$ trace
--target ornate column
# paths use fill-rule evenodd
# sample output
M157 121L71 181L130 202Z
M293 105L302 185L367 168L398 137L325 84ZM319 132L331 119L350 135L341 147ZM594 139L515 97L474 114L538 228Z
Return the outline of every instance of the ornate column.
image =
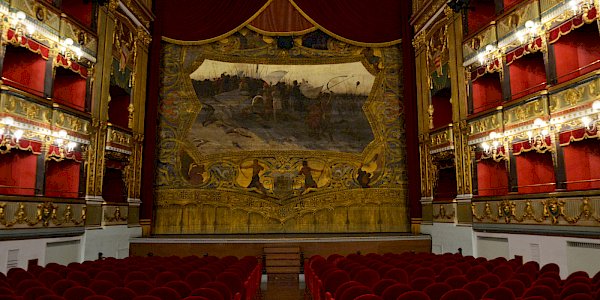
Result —
M99 9L98 16L98 31L99 45L103 46L98 49L98 60L93 73L92 85L91 94L92 92L91 109L92 121L90 135L91 135L87 162L87 175L86 196L87 212L86 227L100 227L102 222L102 204L104 201L102 197L102 187L104 168L104 158L106 143L106 137L108 125L108 103L110 100L109 90L110 84L110 75L112 64L112 54L113 38L115 27L115 21L114 12L116 8L112 0L109 7L104 6Z

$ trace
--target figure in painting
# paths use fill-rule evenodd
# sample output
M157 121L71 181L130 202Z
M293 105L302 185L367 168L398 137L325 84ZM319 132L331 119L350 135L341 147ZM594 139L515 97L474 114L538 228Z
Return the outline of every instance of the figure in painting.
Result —
M188 177L191 184L201 184L204 182L203 173L205 172L205 168L204 165L199 165L195 163L191 163L189 167L188 172Z
M243 169L252 169L252 176L251 181L247 188L255 188L259 190L264 194L268 193L267 192L266 188L264 187L260 181L260 172L264 170L264 167L259 164L258 159L254 159L252 164L251 165L245 166L241 165L240 168Z
M313 179L312 174L312 172L321 172L324 170L319 170L313 169L308 166L308 161L304 160L302 162L302 167L299 172L299 175L303 175L305 179L304 188L306 191L310 188L317 188L317 182Z
M372 174L367 172L368 171L363 170L362 166L361 166L358 171L357 180L359 184L362 188L368 188L370 187L369 184L371 180Z

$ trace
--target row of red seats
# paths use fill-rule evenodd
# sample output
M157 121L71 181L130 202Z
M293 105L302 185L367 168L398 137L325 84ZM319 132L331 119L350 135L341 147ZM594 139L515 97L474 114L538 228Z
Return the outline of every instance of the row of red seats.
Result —
M108 299L119 300L203 300L251 300L259 292L262 268L257 258L248 256L240 259L233 256L219 258L212 256L201 257L191 256L182 258L173 256L171 257L131 257L123 259L108 258L104 260L88 261L81 263L72 263L66 266L50 263L46 267L34 266L27 270L16 268L10 269L6 275L0 273L0 300L104 300Z
M524 299L529 300L600 300L600 271L592 279L585 271L574 272L565 279L561 279L559 266L553 263L547 264L541 268L537 262L528 262L524 264L516 259L508 260L501 258L490 260L455 254L436 255L429 253L408 253L398 254L369 254L365 255L351 254L345 257L337 254L331 255L326 259L321 256L312 256L305 264L305 272L306 284L314 300L405 300L409 299L440 300L472 300L487 299L510 300Z

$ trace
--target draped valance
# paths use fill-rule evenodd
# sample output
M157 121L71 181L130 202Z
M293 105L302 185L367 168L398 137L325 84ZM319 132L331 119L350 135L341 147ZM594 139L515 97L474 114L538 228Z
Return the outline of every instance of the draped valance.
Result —
M359 0L334 0L322 1L300 0L251 0L241 1L231 0L209 1L185 0L175 0L171 1L158 1L156 10L161 20L162 39L170 43L195 45L207 43L226 37L247 26L263 34L271 32L280 35L297 35L318 29L342 41L356 45L377 47L393 45L399 43L402 35L401 9L402 1L392 0L367 1Z

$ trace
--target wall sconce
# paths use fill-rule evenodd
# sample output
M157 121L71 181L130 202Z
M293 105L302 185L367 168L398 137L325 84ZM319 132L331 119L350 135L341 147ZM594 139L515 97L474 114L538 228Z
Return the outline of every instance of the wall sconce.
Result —
M571 0L567 2L567 3L569 7L573 12L574 15L577 15L592 8L593 6L593 1L587 0Z
M546 142L546 138L548 137L549 133L548 127L548 123L540 118L536 118L534 121L533 126L534 129L526 133L530 144L535 151L541 152L549 146Z
M481 65L486 65L486 66L490 64L496 59L496 55L494 55L494 52L498 49L493 45L487 45L484 51L478 54L478 59Z
M534 38L538 36L539 36L539 30L541 26L537 23L531 20L528 20L525 24L525 28L517 32L516 33L517 39L522 43L528 42L529 43L533 42Z
M0 120L2 127L0 131L0 135L2 136L2 141L1 145L5 145L12 142L18 143L23 136L25 132L21 129L15 127L15 120L11 117L5 117Z
M26 14L22 11L17 11L13 16L10 22L12 27L15 29L15 33L17 38L24 36L33 36L36 31L36 27L31 23L27 19Z
M74 41L70 38L65 38L58 46L58 47L60 54L69 59L76 60L80 59L83 53L80 47L74 46Z
M600 123L600 100L597 100L593 102L592 107L592 115L581 117L581 121L587 131L594 131L598 128L598 123Z
M502 141L501 141L503 136L502 133L497 133L493 131L489 134L489 138L491 142L491 144L487 142L482 142L481 146L486 154L489 154L493 152L497 152L498 148L502 146Z
M64 130L59 130L61 131L51 133L53 138L54 138L54 144L61 149L66 150L67 153L71 152L77 147L77 143L68 139L68 135L66 131Z

